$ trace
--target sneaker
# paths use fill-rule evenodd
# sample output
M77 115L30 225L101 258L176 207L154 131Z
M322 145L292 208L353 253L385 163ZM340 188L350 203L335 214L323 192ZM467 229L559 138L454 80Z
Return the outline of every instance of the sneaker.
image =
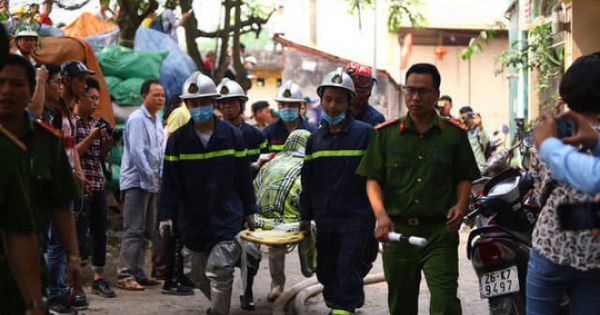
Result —
M194 295L194 293L193 288L188 287L178 282L174 283L164 283L161 293L170 295L185 296Z
M103 279L98 279L93 282L91 287L93 293L103 297L106 298L113 298L117 296L110 286L108 282Z
M87 298L84 291L83 290L79 290L76 294L72 301L70 305L72 309L79 310L85 310L88 308L89 304Z
M192 280L186 276L184 275L180 275L182 276L178 277L177 281L183 285L184 286L192 288L195 288L195 286Z

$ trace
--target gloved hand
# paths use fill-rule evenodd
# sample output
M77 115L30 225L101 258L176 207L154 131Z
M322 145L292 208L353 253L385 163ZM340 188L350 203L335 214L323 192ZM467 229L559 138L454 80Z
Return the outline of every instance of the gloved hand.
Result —
M300 231L304 232L305 236L307 236L311 234L311 222L309 221L301 221L300 224Z
M173 236L173 224L171 219L167 220L160 221L159 226L159 234L161 238L164 238Z
M245 218L246 223L249 230L254 231L257 227L257 225L254 218L254 215L247 215Z

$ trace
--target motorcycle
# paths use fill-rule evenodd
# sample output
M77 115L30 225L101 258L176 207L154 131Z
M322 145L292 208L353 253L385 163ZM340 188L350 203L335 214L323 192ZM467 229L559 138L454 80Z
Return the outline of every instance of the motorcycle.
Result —
M533 184L533 180L529 176L527 172L521 172L514 168L510 168L495 176L485 183L482 194L473 202L473 206L469 212L463 219L469 223L479 216L487 218L481 222L482 226L471 231L467 243L467 257L471 261L479 280L481 298L488 298L490 314L496 315L503 314L525 314L525 284L529 254L531 247L531 234L537 218L537 209L526 205L524 201Z

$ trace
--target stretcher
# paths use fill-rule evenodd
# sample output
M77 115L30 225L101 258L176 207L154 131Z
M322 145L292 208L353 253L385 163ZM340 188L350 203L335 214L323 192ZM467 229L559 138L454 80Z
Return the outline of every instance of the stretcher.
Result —
M253 231L247 229L240 232L240 236L243 240L261 245L274 246L281 246L294 245L300 242L304 239L304 233L300 231L271 230L257 229Z

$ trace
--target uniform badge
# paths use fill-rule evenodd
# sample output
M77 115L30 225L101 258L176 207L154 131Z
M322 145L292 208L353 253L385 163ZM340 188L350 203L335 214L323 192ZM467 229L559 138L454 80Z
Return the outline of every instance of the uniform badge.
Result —
M220 93L221 95L225 95L229 94L229 88L228 90L227 86L222 86L221 91L220 89Z
M284 97L288 98L292 96L292 94L290 90L288 89L286 89L283 93L283 97Z
M331 82L337 84L341 84L343 80L342 81L342 76L338 74L336 74L331 80Z
M192 83L188 88L188 93L193 94L197 93L199 91L199 87L194 83Z

